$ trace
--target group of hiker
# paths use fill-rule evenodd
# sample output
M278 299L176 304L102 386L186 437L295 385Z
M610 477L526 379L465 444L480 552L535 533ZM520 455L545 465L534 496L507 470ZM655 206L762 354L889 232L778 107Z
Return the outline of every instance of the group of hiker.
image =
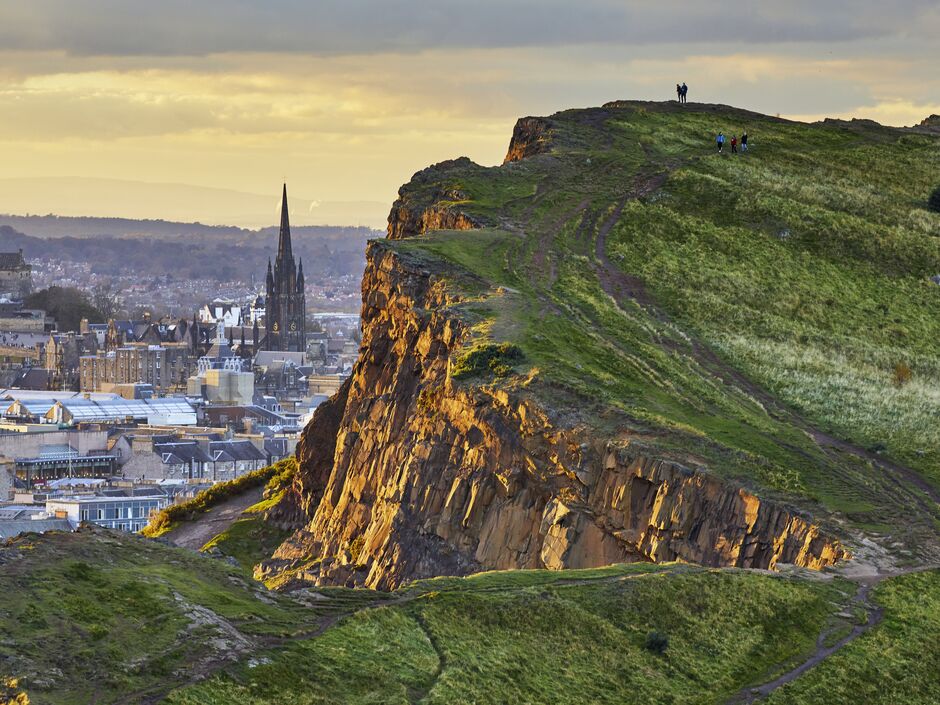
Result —
M732 135L729 143L731 148L731 153L739 153L738 148L739 143L741 147L741 152L748 152L748 135L746 129L742 134L739 142L737 135ZM718 153L722 155L724 146L727 140L723 132L719 132L716 139L717 149Z
M746 129L742 133L740 140L736 135L732 135L729 141L723 132L719 132L716 139L717 150L719 154L723 154L726 141L730 146L730 152L736 154L746 152L748 151L748 135ZM684 82L680 84L676 84L677 99L680 104L687 102L688 85ZM740 152L738 148L740 145Z

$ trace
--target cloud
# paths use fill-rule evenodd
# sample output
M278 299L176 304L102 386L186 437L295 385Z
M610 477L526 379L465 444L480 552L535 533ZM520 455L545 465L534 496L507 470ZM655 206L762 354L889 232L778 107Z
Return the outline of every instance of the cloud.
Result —
M891 4L870 0L792 0L785 2L762 0L732 5L716 0L660 0L654 4L638 0L474 0L436 0L432 3L394 0L160 0L34 0L0 5L0 46L18 50L64 51L76 55L201 55L230 52L269 52L325 55L392 52L409 53L436 48L496 48L582 44L621 44L644 45L665 42L784 42L869 40L898 34L931 38L940 26L935 2L928 0L897 0Z

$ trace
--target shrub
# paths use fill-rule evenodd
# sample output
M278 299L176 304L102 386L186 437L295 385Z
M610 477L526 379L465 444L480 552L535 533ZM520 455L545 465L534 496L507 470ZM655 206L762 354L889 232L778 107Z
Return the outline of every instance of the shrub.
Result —
M359 564L359 559L365 544L364 536L359 535L349 544L348 548L353 564Z
M900 388L912 380L912 369L904 362L899 362L894 365L892 376L892 380L895 386Z
M178 504L171 505L154 514L148 524L141 532L144 536L154 538L164 534L180 522L193 520L196 516L229 499L256 487L266 485L266 491L284 488L292 481L297 465L294 456L282 460L270 466L248 473L230 481L216 484L199 493L191 499Z
M645 648L650 652L662 655L667 649L669 644L669 640L667 636L657 631L654 631L647 634L645 642Z
M497 377L505 377L511 373L513 365L517 364L525 358L522 351L517 345L505 342L498 344L483 344L470 349L460 356L452 369L451 375L455 379L465 378L477 375L487 371L493 372Z
M928 209L934 212L940 213L940 186L936 187L929 197L928 202Z

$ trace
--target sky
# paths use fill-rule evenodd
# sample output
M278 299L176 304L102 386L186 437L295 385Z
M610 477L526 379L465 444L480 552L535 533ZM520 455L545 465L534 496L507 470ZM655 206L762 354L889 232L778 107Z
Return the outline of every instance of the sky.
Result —
M0 212L164 218L253 226L275 223L281 181L289 184L292 222L382 225L399 186L427 164L464 155L487 166L501 162L516 118L621 99L671 99L677 82L687 81L690 101L721 102L798 120L860 116L893 125L911 125L940 110L940 1L786 0L730 3L707 0L500 0L340 0L0 0Z

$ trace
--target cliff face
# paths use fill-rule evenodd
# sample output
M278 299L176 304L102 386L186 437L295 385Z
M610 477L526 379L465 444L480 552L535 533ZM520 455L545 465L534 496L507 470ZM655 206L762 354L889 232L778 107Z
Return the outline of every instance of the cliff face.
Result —
M389 218L388 237L392 240L421 235L432 230L466 230L481 226L481 222L459 210L459 202L467 200L467 195L458 188L441 188L435 179L438 175L455 167L460 168L471 164L469 159L463 157L456 160L449 160L429 167L415 174L411 182L400 189L398 198L393 204Z
M549 151L551 146L551 125L549 121L543 118L535 117L520 118L514 126L513 133L504 163L517 162L531 156Z
M454 383L449 374L450 359L468 335L443 285L430 272L379 242L371 244L363 282L362 353L348 384L307 426L299 452L301 471L294 498L310 521L257 570L262 577L286 571L314 583L356 585L387 589L418 578L491 569L593 567L615 562L684 560L712 566L772 567L780 562L819 568L846 555L840 545L809 522L706 473L648 455L639 444L594 437L590 430L555 423L529 392ZM394 209L388 232L412 232L414 213L409 211L404 224L397 220Z

